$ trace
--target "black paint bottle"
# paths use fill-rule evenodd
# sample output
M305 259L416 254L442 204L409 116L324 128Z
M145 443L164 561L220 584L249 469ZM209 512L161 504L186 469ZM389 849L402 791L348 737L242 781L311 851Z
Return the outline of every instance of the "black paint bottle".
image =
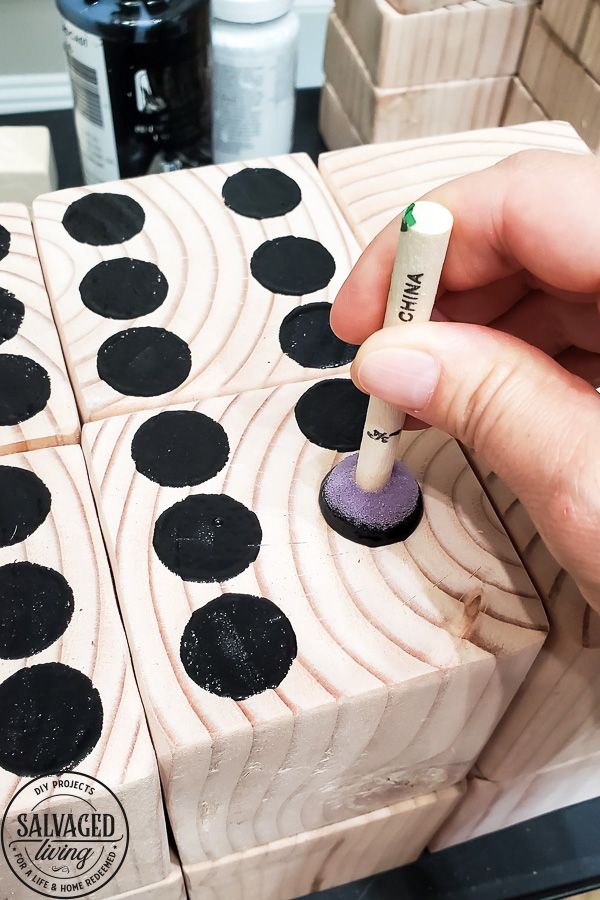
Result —
M211 140L210 81L210 0L55 0L63 19L63 32L74 97L76 123L85 178L88 184L199 165L209 161Z

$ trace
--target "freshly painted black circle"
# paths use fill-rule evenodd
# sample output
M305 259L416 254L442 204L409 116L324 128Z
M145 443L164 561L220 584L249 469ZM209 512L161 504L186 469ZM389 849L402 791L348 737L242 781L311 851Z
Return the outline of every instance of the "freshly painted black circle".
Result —
M167 509L158 518L154 529L153 546L160 560L167 568L187 581L202 582L221 582L238 575L257 559L262 539L262 531L257 516L241 503L225 494L200 494L190 496Z
M181 660L188 675L200 687L216 695L241 700L278 686L286 676L297 654L297 642L291 623L282 611L268 599L246 594L231 593L220 596L194 612L184 630L180 648Z
M0 465L0 547L12 546L25 540L45 521L51 506L51 494L42 480L34 473L16 466Z
M18 424L31 418L45 408L51 394L51 385L49 376L46 370L36 362L28 357L9 354L0 354L0 426L6 426Z
M137 470L151 480L168 487L179 487L197 485L210 479L224 467L229 457L229 444L226 432L220 424L208 416L196 411L176 410L160 413L147 420L138 429L132 441L131 453Z
M19 300L10 292L0 286L0 344L14 337L17 333L22 324L24 318L25 310L24 304Z
M345 343L335 335L330 326L330 316L331 304L327 302L316 302L296 307L284 318L279 333L279 340L283 352L303 367L324 369L339 367L350 363L356 355L358 346Z
M279 170L271 168L245 168L228 178L224 184L222 194L225 204L235 212L243 216L260 219L282 216L294 209L301 201L302 197L300 188L294 180Z
M8 254L10 248L11 238L10 233L4 226L0 225L0 261L5 258Z
M162 328L148 326L123 330L108 338L99 349L97 357L97 369L99 377L120 393L132 396L157 396L175 389L185 381L191 369L191 355L188 345L176 335Z
M161 270L152 263L125 257L101 262L90 270L83 279L79 288L82 301L86 307L96 314L112 319L133 319L147 315L157 309L165 301L168 291L168 282Z
M99 739L102 730L103 714L101 699L89 678L79 671L61 663L45 663L20 670L0 684L0 767L17 775L31 777L61 773L73 768L89 754Z
M310 387L299 399L295 408L296 421L303 434L313 443L321 447L342 452L351 452L359 449L368 405L369 397L357 389L350 379L332 378L321 381Z
M73 202L67 209L63 217L62 223L69 235L76 241L96 246L106 246L121 243L132 238L142 230L145 222L145 214L143 208L131 197L121 194L96 192L89 194Z
M29 657L47 648L63 634L70 622L74 607L73 593L66 579L58 571L30 562L14 562L0 567L0 659L15 659Z
M285 236L264 242L253 254L250 265L252 274L259 283L273 293L297 296L308 294L326 287L334 276L336 267L333 257L325 247L317 241L303 237Z

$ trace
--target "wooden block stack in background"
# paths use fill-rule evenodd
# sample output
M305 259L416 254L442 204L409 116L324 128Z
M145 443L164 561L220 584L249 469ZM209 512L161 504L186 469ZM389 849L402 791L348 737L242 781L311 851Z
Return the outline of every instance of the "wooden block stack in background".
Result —
M357 144L419 137L501 124L506 108L536 0L471 0L453 5L425 4L396 4L402 11L396 9L386 0L338 0L329 22L325 62L326 83L323 92L320 125L325 141L331 149ZM530 116L533 110L513 101L509 120L514 123L520 114Z
M518 77L549 118L568 120L595 152L600 148L600 2L596 0L544 0L541 10L537 11L526 43Z

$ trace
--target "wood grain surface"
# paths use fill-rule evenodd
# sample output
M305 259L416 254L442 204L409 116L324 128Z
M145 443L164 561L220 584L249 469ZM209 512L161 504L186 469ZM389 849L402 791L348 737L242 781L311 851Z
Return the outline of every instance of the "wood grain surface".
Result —
M574 54L579 54L592 9L596 5L595 0L570 0L566 3L562 0L543 0L542 7L542 16L551 29Z
M126 243L105 247L94 247L71 240L61 221L70 203L92 192L90 188L69 189L38 199L34 206L35 229L55 317L66 349L67 361L84 422L143 408L315 377L319 370L304 368L283 353L277 338L283 318L300 304L333 300L356 258L357 245L308 157L301 154L241 164L207 167L103 185L101 191L115 191L135 198L147 213L143 231ZM99 378L96 365L97 351L104 340L127 327L158 326L168 329L187 342L192 354L191 374L180 387L158 397L123 396ZM157 264L170 284L166 300L155 312L136 320L116 320L100 317L82 304L78 286L86 273L101 260L128 256ZM250 275L249 262L254 252L265 240L287 235L312 238L322 242L336 260L336 273L326 288L301 297L272 294ZM302 190L302 203L286 216L261 221L238 215L226 207L220 195L225 179L247 165L276 167L294 179Z
M60 344L47 296L28 211L24 205L12 203L0 203L0 225L11 234L9 253L0 261L0 288L13 294L25 307L25 316L17 334L0 345L0 354L8 354L28 357L45 369L50 379L51 394L45 408L30 418L13 425L0 425L0 455L43 447L74 443L79 440L80 427L73 392L70 385Z
M520 124L546 120L547 117L542 108L534 100L518 77L514 77L510 86L506 104L502 119L502 126L506 127Z
M187 867L185 873L190 900L286 900L330 888L412 862L416 859L432 834L453 808L464 791L461 784L339 823L226 857L216 862Z
M600 3L594 1L590 7L589 16L584 26L579 53L579 57L586 70L589 72L596 82L600 82L600 55L598 51L600 46Z
M342 107L336 92L329 83L325 82L321 90L319 113L319 131L327 148L331 151L361 145L363 142L359 134Z
M344 110L365 143L408 139L499 125L511 79L507 76L461 80L403 88L382 88L374 86L366 66L348 33L334 11L329 20L325 57L325 76L336 92Z
M374 85L383 88L397 88L449 81L515 74L534 6L536 0L469 0L463 3L417 14L399 15L386 0L362 0L358 3L347 0L336 0L337 14L365 64Z
M352 817L459 781L470 767L525 676L545 638L546 620L538 599L510 543L455 442L433 430L403 436L403 459L424 487L425 519L406 543L373 550L344 540L327 528L316 503L320 481L340 456L307 441L295 422L294 408L308 387L306 383L202 401L193 408L221 423L230 441L230 462L218 475L191 493L226 493L257 514L263 533L259 558L241 574L219 585L183 581L160 562L152 546L155 521L163 511L190 493L190 488L163 488L136 471L131 454L132 439L150 413L109 419L84 427L83 443L143 698L159 760L166 803L184 867ZM187 676L180 659L181 635L193 611L227 591L267 597L285 613L297 636L298 656L278 688L237 702L200 688Z
M169 876L169 858L156 758L150 739L131 664L81 449L74 446L48 449L4 457L1 464L32 472L44 482L52 497L51 509L44 523L23 542L0 549L0 564L27 561L53 568L65 577L74 594L74 612L65 633L48 648L25 659L0 659L0 683L23 668L45 663L60 662L78 670L88 677L99 692L103 708L103 724L100 738L88 755L75 768L100 780L114 792L125 808L130 830L130 846L122 867L112 881L98 891L99 897L108 897L161 881ZM31 889L18 882L1 856L0 861L0 895L22 900L31 897ZM4 811L14 794L29 780L0 768L0 806ZM11 807L11 815L18 815L19 806ZM98 808L102 809L103 795L98 795Z
M386 0L396 11L404 14L409 13L418 13L443 7L459 4L465 2L465 0ZM345 0L348 3L353 0Z
M452 179L493 165L501 159L521 150L539 148L575 153L589 153L588 148L572 127L563 122L540 122L500 129L488 129L420 140L398 142L380 146L365 146L320 155L319 164L320 172L360 244L364 246L409 203L436 187Z

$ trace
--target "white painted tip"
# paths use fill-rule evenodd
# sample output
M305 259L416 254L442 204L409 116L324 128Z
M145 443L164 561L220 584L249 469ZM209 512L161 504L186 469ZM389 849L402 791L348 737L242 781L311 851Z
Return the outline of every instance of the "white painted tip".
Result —
M442 205L432 201L417 201L414 205L412 212L415 221L415 225L410 226L408 231L427 235L440 235L448 233L453 227L453 217L450 211Z

